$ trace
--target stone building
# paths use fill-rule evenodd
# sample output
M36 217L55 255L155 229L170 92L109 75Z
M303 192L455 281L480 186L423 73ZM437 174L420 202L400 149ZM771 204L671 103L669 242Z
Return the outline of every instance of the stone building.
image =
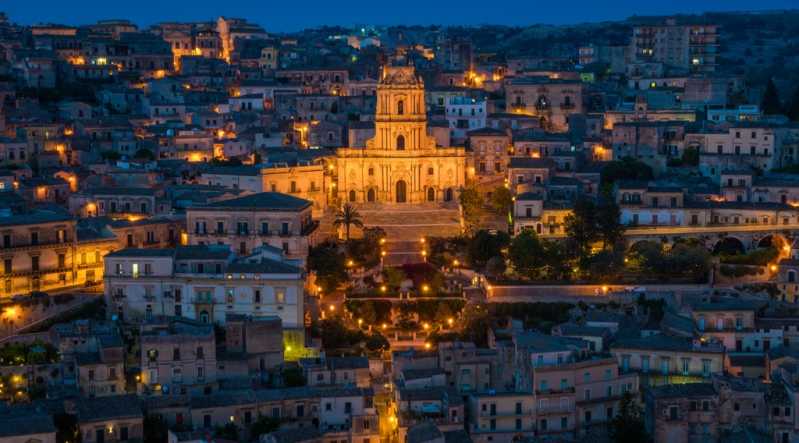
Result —
M424 83L411 66L386 66L383 71L378 87L375 121L375 137L367 141L365 148L342 148L337 150L337 195L340 201L395 204L454 201L458 189L463 186L465 178L465 149L450 147L438 148L435 139L427 134L427 117L425 109Z
M312 202L291 195L274 192L263 192L243 197L219 201L202 206L192 207L187 210L187 224L189 232L189 244L194 245L226 244L240 255L247 255L259 246L267 245L281 249L288 258L306 260L309 245L313 244L313 235L319 223L312 220Z

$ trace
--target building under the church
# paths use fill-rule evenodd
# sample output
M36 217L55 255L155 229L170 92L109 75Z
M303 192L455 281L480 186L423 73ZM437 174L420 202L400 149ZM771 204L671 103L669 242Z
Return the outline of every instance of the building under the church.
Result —
M466 156L464 147L437 147L434 137L428 135L424 85L412 66L387 66L383 70L377 89L377 100L375 120L375 137L367 141L365 148L342 148L337 150L336 157L337 182L335 194L341 202L397 204L418 204L426 202L451 202L457 200L457 195L465 180Z

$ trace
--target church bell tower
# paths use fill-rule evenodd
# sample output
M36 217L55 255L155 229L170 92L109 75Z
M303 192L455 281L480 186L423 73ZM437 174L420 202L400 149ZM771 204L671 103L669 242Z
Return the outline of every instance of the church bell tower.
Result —
M427 135L424 84L421 78L415 74L414 66L384 66L377 88L377 97L375 121L375 137L367 144L367 148L386 151L416 151L428 149L435 146L435 141Z

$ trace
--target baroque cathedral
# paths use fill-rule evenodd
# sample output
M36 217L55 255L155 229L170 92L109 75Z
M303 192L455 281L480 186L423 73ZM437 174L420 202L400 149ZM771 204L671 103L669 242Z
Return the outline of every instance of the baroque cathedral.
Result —
M341 148L336 151L337 185L337 196L339 201L363 204L376 203L397 205L410 204L455 202L465 180L466 156L464 147L438 147L434 138L428 134L424 84L412 66L385 66L378 84L375 121L375 136L366 142L366 148Z

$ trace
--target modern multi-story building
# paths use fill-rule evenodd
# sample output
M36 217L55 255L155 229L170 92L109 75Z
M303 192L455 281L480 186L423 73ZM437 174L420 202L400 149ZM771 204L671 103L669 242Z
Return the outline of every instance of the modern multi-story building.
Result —
M677 24L674 19L667 19L665 24L655 25L640 25L633 28L632 48L635 59L641 62L657 62L686 71L701 73L713 72L716 68L719 42L718 37L718 26L713 24Z

